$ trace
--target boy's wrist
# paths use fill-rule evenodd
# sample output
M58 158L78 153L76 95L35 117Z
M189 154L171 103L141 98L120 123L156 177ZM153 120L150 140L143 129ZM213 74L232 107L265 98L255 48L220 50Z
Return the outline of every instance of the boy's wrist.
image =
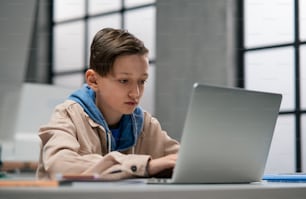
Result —
M150 177L150 175L149 168L151 159L148 159L146 166L145 173L145 177Z

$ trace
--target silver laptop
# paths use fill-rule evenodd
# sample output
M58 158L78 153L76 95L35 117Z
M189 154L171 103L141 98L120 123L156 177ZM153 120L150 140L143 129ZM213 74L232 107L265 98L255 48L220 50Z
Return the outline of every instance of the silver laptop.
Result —
M282 97L281 94L253 91L243 89L219 87L195 83L193 88L186 119L181 140L181 144L176 165L173 171L172 179L150 179L147 183L248 183L261 181L264 171L276 122L278 115Z

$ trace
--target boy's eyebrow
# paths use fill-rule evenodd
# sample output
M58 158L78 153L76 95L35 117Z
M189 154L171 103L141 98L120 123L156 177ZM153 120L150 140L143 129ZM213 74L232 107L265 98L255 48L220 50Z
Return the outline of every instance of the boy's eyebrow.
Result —
M123 72L118 72L117 75L130 75L133 73ZM147 73L143 73L142 77L143 76L147 77L150 75Z

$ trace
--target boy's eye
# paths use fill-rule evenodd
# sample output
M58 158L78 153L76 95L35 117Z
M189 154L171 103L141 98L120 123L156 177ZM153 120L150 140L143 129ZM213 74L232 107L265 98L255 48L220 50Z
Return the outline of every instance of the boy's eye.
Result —
M123 84L124 84L128 82L128 80L124 79L118 81Z
M140 83L142 84L144 84L148 81L146 80L141 80Z

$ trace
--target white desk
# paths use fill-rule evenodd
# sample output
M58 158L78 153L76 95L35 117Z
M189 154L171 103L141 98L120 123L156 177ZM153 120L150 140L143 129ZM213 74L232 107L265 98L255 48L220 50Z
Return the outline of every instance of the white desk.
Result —
M134 181L130 182L122 181L123 182L109 183L103 183L99 182L89 183L76 183L72 186L62 186L55 188L0 188L0 198L11 199L49 199L53 198L60 199L122 199L188 199L226 199L259 199L263 198L276 199L306 199L306 183L273 183L251 184L217 185L149 185L141 181Z

